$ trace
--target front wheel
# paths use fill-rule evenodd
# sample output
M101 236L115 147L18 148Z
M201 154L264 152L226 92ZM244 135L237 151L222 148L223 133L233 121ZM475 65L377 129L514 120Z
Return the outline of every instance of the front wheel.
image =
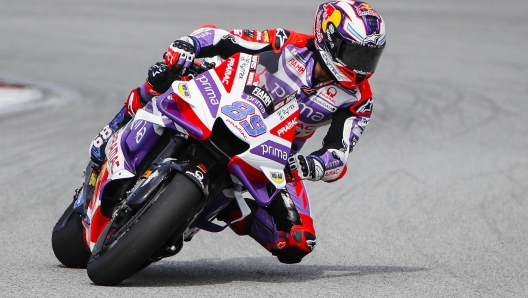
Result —
M52 234L52 249L57 259L65 266L71 268L86 268L90 256L90 252L85 244L84 237L81 215L73 210L73 206L74 202L72 202L55 225Z
M191 212L202 196L202 192L194 182L181 173L177 173L169 184L160 188L153 196L151 206L139 217L134 217L130 220L136 221L125 231L95 257L90 258L87 268L88 277L97 285L109 286L118 284L138 271L149 259L165 242L181 224L187 221L187 217L192 216Z

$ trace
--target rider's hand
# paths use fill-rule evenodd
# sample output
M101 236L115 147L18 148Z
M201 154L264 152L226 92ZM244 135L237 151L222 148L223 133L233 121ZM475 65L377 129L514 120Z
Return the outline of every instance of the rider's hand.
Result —
M167 91L171 85L173 81L179 78L177 72L169 70L168 66L163 62L158 62L150 67L148 71L148 75L147 80L148 83L156 92L161 94Z
M294 176L294 180L307 180L316 181L322 179L324 175L325 171L324 165L317 158L310 156L304 156L300 154L296 154L289 157L288 161L289 167L291 171Z
M196 52L196 41L191 37L187 36L179 39L175 41L169 46L168 50L164 54L164 59L166 64L170 70L174 69L181 74L185 76L186 70L190 68L194 60Z

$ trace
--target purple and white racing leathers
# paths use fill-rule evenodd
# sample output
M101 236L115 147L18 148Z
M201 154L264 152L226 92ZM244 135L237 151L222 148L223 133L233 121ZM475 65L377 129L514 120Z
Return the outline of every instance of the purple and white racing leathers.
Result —
M310 154L324 165L323 181L330 182L342 178L346 171L346 160L368 123L372 109L372 94L367 79L354 90L345 89L332 81L316 82L312 75L316 62L313 36L302 34L281 28L263 31L249 30L234 30L230 32L214 28L201 28L190 34L197 45L197 57L209 57L218 55L224 59L238 52L259 55L261 63L254 76L249 78L248 85L258 86L267 91L275 103L294 96L300 106L300 115L295 129L292 153L297 153L319 127L330 125L321 149ZM240 235L249 235L285 263L296 263L313 250L316 242L307 193L302 181L292 181L287 184L288 194L282 194L282 200L274 200L274 206L262 207L251 204L252 214L244 221L232 225L233 230ZM239 215L238 210L226 210L226 214L222 214L218 217L227 221L235 218Z

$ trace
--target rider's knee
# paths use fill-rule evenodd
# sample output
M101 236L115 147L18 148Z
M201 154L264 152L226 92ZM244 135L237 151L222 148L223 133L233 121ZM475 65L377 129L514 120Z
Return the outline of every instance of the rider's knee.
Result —
M312 252L315 247L316 243L316 237L311 229L301 226L294 226L291 230L289 236L286 241L284 247L277 247L270 249L273 255L277 256L278 260L283 263L289 264L293 264L298 263L308 254Z

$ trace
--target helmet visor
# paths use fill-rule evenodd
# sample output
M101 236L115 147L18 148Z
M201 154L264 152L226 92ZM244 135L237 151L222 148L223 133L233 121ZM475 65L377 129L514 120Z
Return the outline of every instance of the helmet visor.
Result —
M366 75L374 72L376 68L384 48L384 46L374 46L366 44L362 44L338 38L332 52L337 61L341 63L348 68L360 74Z

